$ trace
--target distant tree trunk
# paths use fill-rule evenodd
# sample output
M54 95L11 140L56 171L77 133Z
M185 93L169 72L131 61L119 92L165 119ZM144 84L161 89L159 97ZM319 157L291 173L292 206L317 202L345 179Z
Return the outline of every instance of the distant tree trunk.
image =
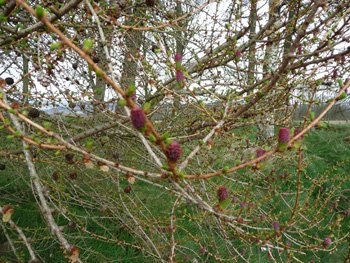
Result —
M96 45L95 51L90 54L91 57L96 64L104 71L110 74L108 65L110 62L106 53L104 49L110 50L112 44L113 36L113 29L110 27L106 27L103 29L105 38L103 42L99 33L93 31L89 31L90 35L95 35ZM96 76L96 79L94 79L95 73L89 70L89 81L93 91L93 99L94 111L98 110L98 105L105 100L106 89L107 85L104 79Z
M138 30L131 30L125 32L124 41L124 45L126 49L122 66L122 73L120 81L122 89L126 89L130 86L136 84L136 77L138 74L138 61L140 52L140 48L142 43L142 31ZM137 17L143 15L136 8L130 12L128 19L126 22L127 25L131 25L135 24Z
M294 31L295 33L296 21L296 15L297 5L298 5L297 1L290 1L289 3L288 10L289 8L288 19L289 21L293 21L293 25L289 27L286 28L286 35L285 40L283 46L283 56L289 55L287 54L290 53L290 50L292 42L292 38ZM292 101L290 100L291 96L292 95L288 94L286 109L282 112L278 112L279 118L280 117L284 114L285 116L291 111L293 106L290 105Z
M255 81L256 58L256 43L255 40L249 48L249 53L248 78L248 86L252 85ZM250 31L249 38L250 40L254 38L256 34L256 30L257 10L257 0L252 0L251 3L250 15L249 19Z
M176 45L176 53L183 55L185 47L184 38L183 34L181 30L179 30L179 31L175 33ZM178 96L174 96L173 103L173 115L177 114L176 113L180 107L180 97ZM181 2L179 1L176 2L176 7L175 12L176 10L176 16L179 17L183 15L183 11ZM175 91L179 89L176 84L175 81L172 88ZM179 25L180 27L184 26L184 23L180 22Z
M103 102L104 100L106 88L106 83L103 79L103 78L98 77L97 76L96 81L93 85L94 99L98 102ZM104 51L103 48L104 43L98 42L98 45L96 49L96 55L94 56L94 60L99 63L98 64L104 71L109 70L107 66L108 62ZM106 33L107 37L111 35Z
M28 103L29 91L29 76L25 76L28 74L29 70L29 60L25 54L22 56L23 60L23 78L24 76L23 83L23 105L26 105Z
M265 52L263 72L266 74L271 74L275 71L277 62L278 48L278 43L276 43L274 39L276 33L272 33L268 38ZM274 109L270 112L266 112L262 115L258 116L258 121L257 119L258 127L258 133L259 139L265 141L274 136L274 117L275 119ZM276 16L279 14L279 10L276 8L277 0L269 0L269 20L272 16Z

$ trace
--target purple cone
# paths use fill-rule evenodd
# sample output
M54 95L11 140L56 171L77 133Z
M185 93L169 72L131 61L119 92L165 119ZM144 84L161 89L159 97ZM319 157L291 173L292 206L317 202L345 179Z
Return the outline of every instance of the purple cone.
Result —
M137 107L136 107L131 110L131 120L133 125L136 129L140 129L144 127L145 126L146 118L145 114L143 110Z
M303 50L303 48L300 44L297 49L297 52L299 55L302 54Z
M280 128L278 138L279 143L283 143L283 144L288 142L290 138L290 132L289 128Z
M184 73L182 71L178 70L176 72L176 80L179 82L183 82L185 78Z
M324 243L325 247L329 247L332 243L332 241L330 237L326 237L325 239L324 237L323 245Z
M134 93L129 97L133 100L136 100L137 96L136 93Z
M279 222L275 221L273 221L272 224L273 228L276 232L279 231L280 227L280 226Z
M294 136L298 135L300 133L302 129L298 127L296 128L295 128L294 132Z
M256 150L256 158L258 158L262 156L266 153L266 151L260 148Z
M302 130L302 128L298 127L296 128L295 128L294 132L294 136L297 136ZM303 138L303 135L300 137Z
M181 62L182 60L182 55L180 53L176 53L175 56L175 62Z
M167 147L166 154L168 158L171 162L176 162L180 158L182 154L182 150L180 144L178 142L174 141Z
M238 197L237 196L233 196L231 202L234 203L238 202Z
M220 202L227 199L228 197L228 192L226 187L222 186L220 187L219 188L217 192L217 195Z

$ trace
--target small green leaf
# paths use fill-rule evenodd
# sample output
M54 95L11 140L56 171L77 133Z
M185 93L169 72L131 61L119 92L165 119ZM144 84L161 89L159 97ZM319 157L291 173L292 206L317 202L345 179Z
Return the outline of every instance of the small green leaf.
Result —
M310 119L311 121L315 119L315 112L310 112Z
M136 91L136 89L135 85L130 85L127 89L126 93L128 96L132 96Z
M341 79L336 80L338 81L339 86L343 86L343 80Z
M227 166L225 166L222 171L223 173L227 173L229 169L229 167Z
M90 52L93 47L94 41L93 43L93 39L85 39L83 43L83 50L86 52Z
M181 70L182 69L182 65L181 61L177 61L175 64L175 69L177 70Z
M346 92L342 92L338 98L338 100L342 100L346 98L347 97L347 93Z
M264 93L259 91L258 93L257 91L257 96L261 98L264 96Z
M38 5L35 10L35 11L37 18L42 19L44 17L45 13L45 11L43 7L39 5Z
M53 51L58 49L61 48L61 42L54 42L56 43L52 43L50 46L50 50Z
M322 121L323 122L320 122L315 126L320 129L324 129L328 128L328 124L327 123Z
M3 15L0 15L0 22L4 22L7 21L7 17ZM0 1L1 1L2 0L0 0Z
M49 129L51 128L52 124L50 122L46 121L44 121L43 126L44 128L48 130Z
M96 70L95 72L97 77L102 77L103 73L103 71L101 70Z
M125 107L127 103L126 100L122 99L118 100L118 106L123 107Z
M85 147L89 150L91 150L93 148L94 142L92 139L90 139L85 143Z
M145 103L144 103L142 107L145 113L149 113L149 112L151 108L151 103L147 102Z
M173 141L169 138L167 138L166 140L165 138L165 143L166 145L170 145L172 142Z
M149 135L149 140L153 143L155 143L157 141L156 137L152 134Z
M184 86L185 85L181 82L177 82L176 85L176 86L178 89L182 89Z
M97 95L101 95L103 91L104 90L100 87L96 87L95 90L95 94Z
M231 203L230 199L228 198L224 200L222 200L219 204L219 206L223 209L224 209L228 208Z
M319 80L315 80L317 81L315 82L316 86L318 86L322 84L322 80L321 79L317 79Z
M283 152L287 150L288 146L288 144L286 143L279 143L278 146L278 151Z
M165 140L169 138L170 136L171 135L167 132L165 133L161 136L162 141L163 140Z
M178 173L179 177L179 178L184 179L185 177L185 173L182 171Z
M295 149L299 149L301 147L302 143L302 141L300 140L298 140L294 142L293 147Z

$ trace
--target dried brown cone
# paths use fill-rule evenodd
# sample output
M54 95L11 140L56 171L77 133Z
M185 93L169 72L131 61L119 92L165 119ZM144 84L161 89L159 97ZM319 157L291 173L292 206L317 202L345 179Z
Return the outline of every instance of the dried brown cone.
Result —
M35 108L31 108L28 112L28 117L32 118L32 119L40 117L40 112L39 110Z

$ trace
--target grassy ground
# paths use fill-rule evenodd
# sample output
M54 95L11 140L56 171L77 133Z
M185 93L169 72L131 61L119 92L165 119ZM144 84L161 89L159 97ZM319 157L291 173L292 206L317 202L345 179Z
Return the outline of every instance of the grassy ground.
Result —
M120 187L111 186L116 184L114 177L104 175L97 171L86 172L81 165L70 166L62 161L63 157L39 152L40 159L36 163L43 182L50 189L54 203L62 209L66 209L69 216L75 220L77 226L70 224L66 218L56 215L57 223L65 227L64 231L70 242L81 248L82 256L86 262L154 262L151 256L145 253L139 248L117 242L125 242L143 246L131 229L135 227L130 219L124 214L121 202L125 202L139 218L143 218L143 227L155 241L160 251L169 251L171 244L163 242L171 237L167 228L174 197L154 186L139 181L133 187L132 193L126 194L122 191L128 184L125 179L120 179ZM305 162L302 178L303 189L308 189L301 193L300 203L301 211L307 214L317 211L323 213L330 208L317 205L322 199L327 206L337 201L336 215L350 208L350 181L348 180L350 172L350 126L342 125L333 125L327 129L313 130L305 139ZM39 213L32 193L27 170L21 156L8 159L0 159L0 163L6 164L6 169L0 172L0 205L10 203L15 206L14 220L33 240L33 246L44 262L65 262L62 252L55 240L48 231ZM216 220L189 204L182 201L176 209L177 227L175 237L180 246L189 248L186 253L179 253L176 259L180 262L189 262L194 258L202 262L216 262L213 254L230 259L230 250L223 245L223 237L217 232ZM260 180L253 176L249 168L232 175L236 179L247 182L251 185L250 190L220 177L207 182L206 189L211 195L215 196L216 187L224 182L229 186L231 191L240 196L250 197L276 215L288 210L277 193L296 191L295 161L291 160L282 161L286 157L282 155L270 162L285 163L285 166L279 166L275 174L290 174L289 180L281 180L272 176L266 176L267 180ZM312 260L319 262L342 262L349 249L346 240L338 244L335 252L306 252L304 256L297 254L298 258L305 262ZM227 235L232 237L231 244L242 253L246 249L250 262L270 262L267 252L261 251L260 245L249 244L235 238L236 233L228 231ZM226 165L232 165L235 161L229 158L224 160L219 158L220 154L213 149L212 156L206 158L213 158L213 167L218 169ZM241 209L238 203L230 206L233 214L239 213L248 217L254 217L254 210ZM0 137L1 149L17 149L16 145L3 134ZM11 251L0 251L0 262L16 262ZM329 233L330 223L320 223L319 235L320 239ZM29 259L21 242L17 241L18 256L24 261ZM350 221L348 215L337 229L338 233L346 233ZM121 153L123 161L133 162L136 158L142 164L139 156L127 156L126 153ZM280 262L287 261L288 255L275 253L275 259ZM257 186L275 190L273 194L255 191ZM61 176L56 182L51 176L54 171L58 171ZM73 172L77 172L78 180L71 180L68 175ZM163 228L162 235L154 233L154 227ZM250 131L245 130L247 139L255 140ZM0 245L6 241L5 236L0 231ZM201 252L200 244L204 245L211 253ZM285 200L293 204L294 196L286 196ZM96 234L111 239L109 240L96 239ZM109 201L104 208L98 200ZM14 232L8 229L11 236L15 237ZM88 231L80 231L79 226L83 227ZM105 154L105 150L100 148L100 154ZM333 212L326 219L332 220ZM304 234L311 235L313 230ZM237 129L236 133L244 131ZM290 215L286 214L286 221ZM85 203L78 201L83 199ZM314 204L314 210L310 209Z

